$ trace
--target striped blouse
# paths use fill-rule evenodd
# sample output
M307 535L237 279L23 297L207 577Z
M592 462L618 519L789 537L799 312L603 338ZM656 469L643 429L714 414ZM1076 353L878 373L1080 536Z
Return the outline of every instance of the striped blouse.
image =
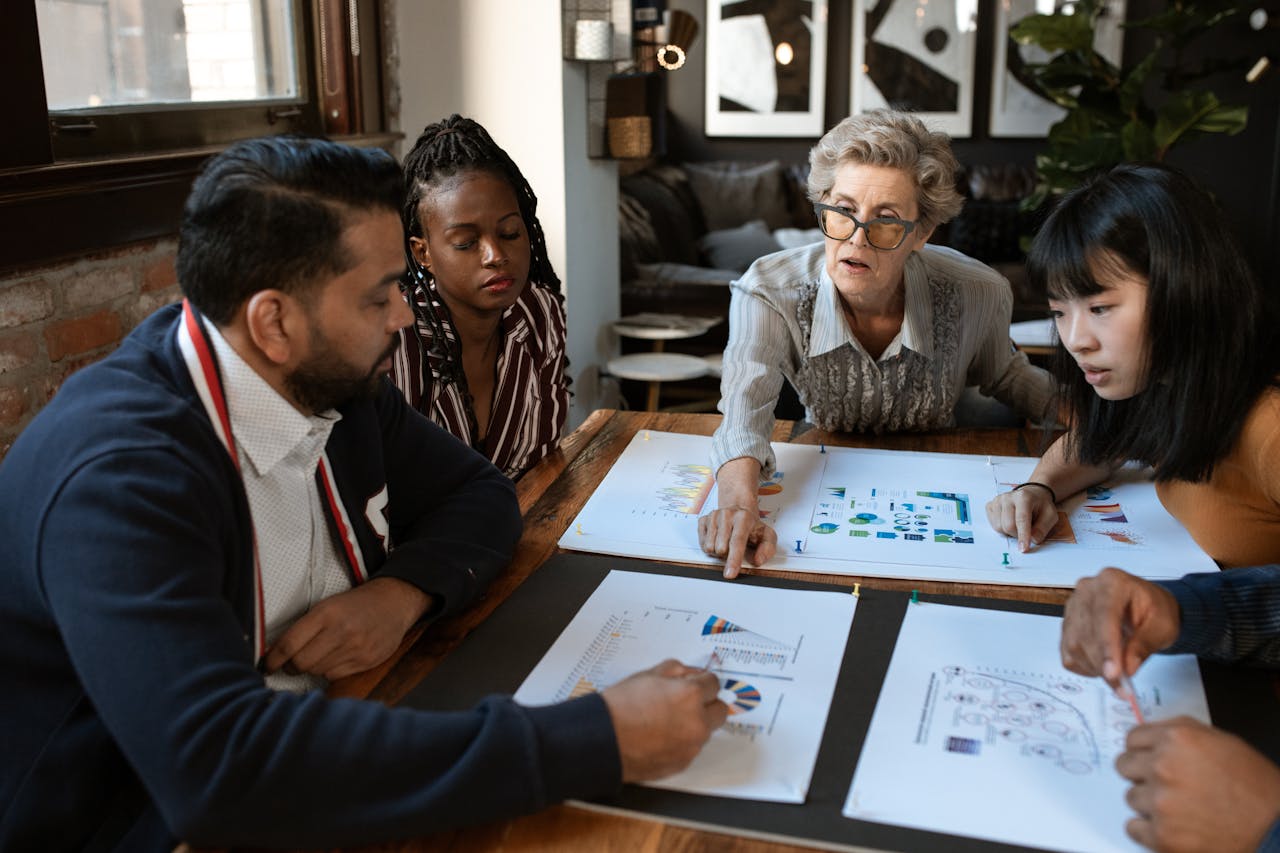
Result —
M420 283L413 288L415 324L400 331L401 344L393 358L391 377L411 406L485 455L509 477L515 479L558 446L568 414L568 385L566 377L566 320L561 296L545 287L529 281L519 298L501 317L502 342L496 364L496 380L488 430L483 440L477 440L476 420L461 363L459 346L449 312L432 284L426 289ZM426 309L428 297L446 341L437 343Z
M792 384L806 408L806 418L824 430L866 432L926 430L952 426L957 401L965 386L974 385L1034 420L1046 416L1054 391L1052 377L1013 350L1008 336L1013 294L1006 280L980 262L947 248L928 245L908 258L904 268L905 303L901 330L877 360L872 358L849 329L841 309L841 298L825 269L824 242L766 255L754 263L732 287L729 342L724 352L720 409L725 416L713 439L713 469L738 456L758 459L769 476L775 462L769 443L775 406L784 378Z

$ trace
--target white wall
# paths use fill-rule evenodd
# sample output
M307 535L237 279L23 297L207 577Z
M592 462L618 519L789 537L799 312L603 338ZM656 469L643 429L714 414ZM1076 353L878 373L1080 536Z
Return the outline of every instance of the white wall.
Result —
M617 406L616 384L598 382L597 374L617 344L607 325L619 316L617 201L617 172L613 161L587 159L586 66L562 60L560 0L395 0L401 128L407 138L400 153L406 152L424 126L456 112L478 120L517 163L538 196L538 215L545 232L549 256L564 284L568 322L568 345L574 395L569 427L577 426L594 408Z

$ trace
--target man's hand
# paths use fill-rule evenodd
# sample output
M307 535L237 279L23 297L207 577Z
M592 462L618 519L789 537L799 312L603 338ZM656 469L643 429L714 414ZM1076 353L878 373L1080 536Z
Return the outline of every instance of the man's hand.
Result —
M1138 815L1126 824L1126 831L1136 841L1157 851L1213 851L1219 853L1255 850L1270 827L1280 816L1280 768L1235 736L1185 717L1139 726L1129 732L1126 751L1115 761L1118 772L1133 783L1125 799Z
M727 717L728 707L718 699L721 680L712 672L686 666L674 660L667 660L652 669L637 673L613 685L602 692L614 726L621 758L623 782L637 782L658 779L682 770L693 760L712 733Z
M722 507L698 519L699 542L702 548L708 554L725 559L724 577L731 578L738 576L745 558L758 568L775 555L777 539L776 532L760 518L758 505Z
M1019 550L1024 553L1033 547L1040 545L1056 525L1058 518L1058 510L1048 489L1032 485L1028 487L999 494L985 505L990 526L998 532L1017 539Z
M1121 675L1132 675L1149 655L1171 645L1177 638L1180 625L1180 611L1176 600L1167 589L1114 568L1106 568L1097 576L1080 580L1065 607L1060 650L1064 668L1083 675L1103 677L1113 689L1119 689Z
M322 676L330 681L367 670L385 661L398 647L407 631L427 610L432 599L416 587L397 578L376 577L359 586L321 601L294 623L269 649L265 661L267 672L273 672L287 666L290 670Z

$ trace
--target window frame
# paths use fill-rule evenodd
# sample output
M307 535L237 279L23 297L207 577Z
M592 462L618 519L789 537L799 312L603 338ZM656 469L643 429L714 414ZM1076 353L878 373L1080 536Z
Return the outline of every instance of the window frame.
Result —
M299 32L308 35L298 47L300 98L265 101L246 106L198 106L180 111L169 108L140 112L135 109L48 112L34 0L15 0L0 33L0 54L11 58L9 117L10 128L0 149L0 234L6 235L0 258L0 274L176 234L185 197L204 160L233 141L254 136L288 133L321 134L352 144L390 147L401 135L387 132L383 108L379 0L357 0L361 53L353 58L345 18L348 0L299 0ZM93 135L118 151L104 155L75 140L57 123L84 117L99 124ZM321 33L328 56L337 60L322 66ZM320 27L322 13L328 24Z

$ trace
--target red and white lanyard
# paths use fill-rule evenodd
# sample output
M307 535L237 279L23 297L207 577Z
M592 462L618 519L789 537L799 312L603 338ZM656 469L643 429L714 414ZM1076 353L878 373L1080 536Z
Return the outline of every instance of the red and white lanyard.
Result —
M183 300L183 318L178 330L178 344L194 385L217 434L238 472L241 468L233 434L222 381L208 334L200 318L188 301ZM347 512L337 493L326 454L322 453L318 467L318 478L333 519L338 529L344 553L354 584L358 585L368 579L363 557ZM265 608L261 565L255 528L252 532L254 556L254 638L255 664L266 654Z

